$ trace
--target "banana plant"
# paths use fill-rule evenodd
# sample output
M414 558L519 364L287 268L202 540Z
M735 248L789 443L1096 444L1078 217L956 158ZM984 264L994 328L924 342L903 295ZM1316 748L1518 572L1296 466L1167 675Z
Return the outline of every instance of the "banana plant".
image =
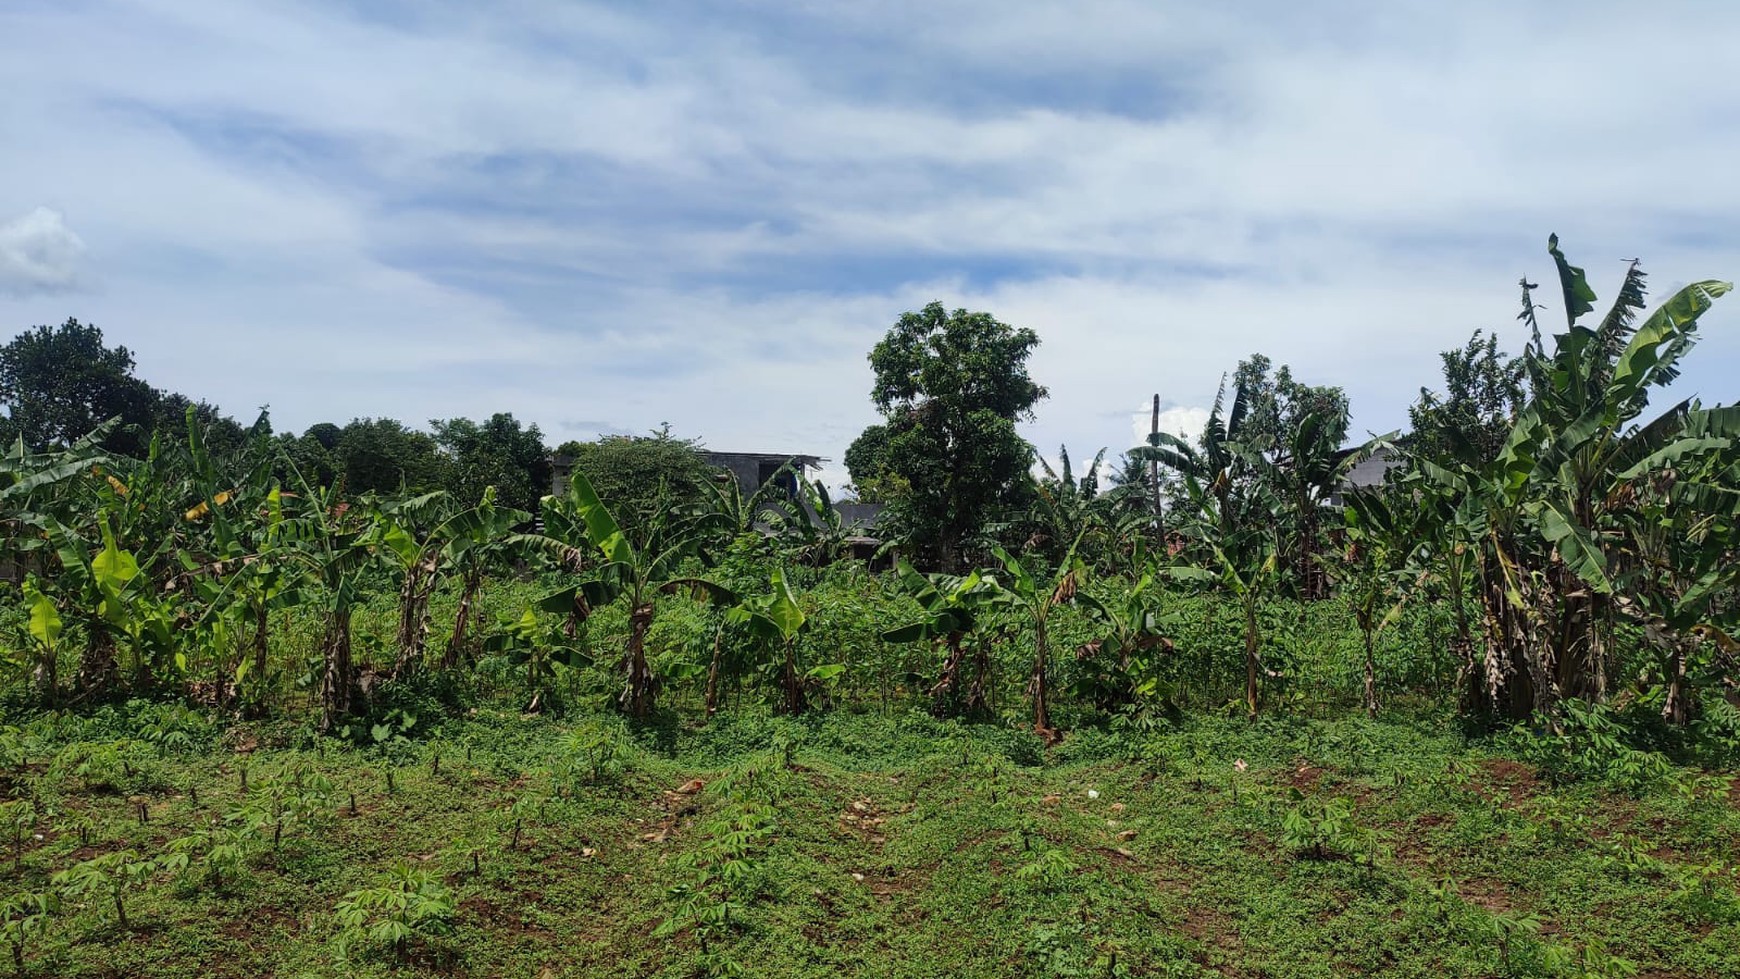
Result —
M1033 638L1033 665L1026 691L1033 708L1034 731L1048 741L1055 741L1060 736L1049 715L1049 624L1052 614L1058 606L1070 602L1076 597L1086 570L1076 553L1082 539L1078 536L1069 546L1062 560L1039 576L1035 576L1017 559L1001 547L992 548L992 554L1000 564L1004 579L997 581L998 589L989 600L1004 607L1031 627Z
M1520 719L1535 711L1552 719L1565 697L1599 702L1608 694L1609 634L1616 615L1615 571L1624 562L1626 515L1644 484L1693 456L1720 448L1740 431L1732 415L1700 410L1683 401L1650 420L1640 422L1652 391L1671 382L1696 338L1697 321L1732 284L1711 280L1690 283L1639 321L1645 306L1645 276L1635 261L1628 269L1615 303L1593 328L1578 321L1593 309L1596 296L1581 268L1569 264L1553 236L1547 246L1559 273L1567 329L1554 337L1550 356L1540 335L1530 283L1523 283L1524 318L1534 337L1524 355L1530 393L1497 457L1482 465L1447 468L1423 464L1425 474L1448 494L1465 501L1487 640L1481 671L1480 712Z
M60 644L64 623L52 599L41 591L35 576L25 579L23 590L27 612L27 633L30 639L29 651L21 665L28 674L40 700L46 705L52 705L58 691L57 675Z
M797 496L788 499L777 493L765 495L763 512L772 516L772 529L795 561L817 568L832 563L844 553L852 531L834 505L826 485L809 479L798 467L787 467L796 480ZM765 493L779 484L777 477L765 484L761 493Z
M460 596L453 629L442 661L443 669L455 666L467 643L470 626L475 614L475 604L488 571L517 553L512 538L515 528L528 523L532 516L525 511L496 505L494 487L489 487L477 506L457 513L438 528L437 535L443 542L443 562L460 581Z
M1740 650L1734 634L1739 614L1730 599L1740 580L1740 565L1732 560L1732 547L1740 528L1740 458L1733 439L1720 439L1727 444L1685 456L1638 487L1636 505L1623 512L1624 550L1617 564L1615 603L1620 613L1640 624L1647 639L1659 654L1661 713L1666 722L1683 726L1691 721L1697 706L1693 681L1704 671L1720 675L1710 649L1729 657ZM1687 430L1730 429L1733 418L1708 424L1722 415L1740 415L1740 407L1707 412L1694 408Z
M942 643L947 650L938 679L929 690L932 714L943 717L958 711L967 716L983 715L988 709L990 658L986 601L997 591L996 581L975 571L965 575L921 574L902 558L897 564L896 585L898 592L914 599L920 607L920 618L881 633L882 640L898 643L925 641ZM968 644L973 648L974 678L968 683L962 683Z
M1245 698L1248 715L1257 716L1260 674L1266 673L1260 658L1261 636L1257 614L1262 598L1273 589L1279 574L1280 529L1286 520L1286 506L1275 490L1278 482L1269 453L1274 439L1259 432L1247 432L1246 420L1264 414L1263 405L1253 406L1243 384L1235 384L1231 406L1224 405L1225 387L1218 392L1198 446L1164 431L1149 435L1149 445L1134 447L1129 455L1138 461L1157 461L1182 475L1189 505L1178 530L1197 543L1209 575L1238 600L1244 616ZM1186 569L1168 569L1172 577L1187 577Z
M428 605L441 577L445 543L441 530L452 511L452 496L443 489L381 504L367 543L383 557L397 578L399 612L395 635L396 657L392 672L396 676L424 663L429 630Z
M730 624L746 628L754 635L777 646L780 651L780 673L784 712L794 716L808 710L806 688L810 680L828 678L844 668L831 664L802 671L798 662L797 645L809 621L782 568L776 566L771 573L770 590L767 594L747 597L727 611L726 618Z
M122 674L120 653L125 639L130 674L138 681L159 654L173 646L168 608L152 594L151 580L132 551L120 548L106 513L97 520L101 544L94 545L52 516L41 516L37 521L54 550L60 571L54 580L66 610L81 623L87 641L79 664L79 684L84 691L101 693L116 688Z
M1379 708L1374 646L1377 635L1397 619L1407 599L1418 592L1428 555L1425 510L1409 497L1379 489L1357 490L1346 496L1342 516L1347 545L1345 552L1326 562L1351 607L1363 641L1363 704L1369 717L1376 718Z
M1155 573L1149 572L1103 596L1088 588L1078 592L1077 599L1095 629L1094 638L1079 646L1075 653L1077 661L1097 667L1097 671L1083 678L1078 687L1104 709L1130 703L1138 696L1152 696L1160 692L1153 656L1172 652L1173 644L1166 636L1165 620L1155 609Z
M539 604L543 609L584 620L593 608L624 598L628 603L630 632L623 658L625 684L618 705L625 713L644 720L654 710L658 683L646 655L645 640L656 613L658 596L685 590L721 605L735 604L736 598L726 587L688 571L689 563L702 557L704 545L726 528L716 511L683 512L666 509L655 517L639 542L631 540L584 475L575 471L566 496L544 498L546 525L583 529L586 543L603 561L593 565L579 547L547 535L521 535L515 539L522 546L548 553L569 569L583 569L584 579L547 597Z
M357 679L352 653L352 618L355 608L366 597L370 567L374 563L367 507L355 507L341 499L335 487L313 487L291 463L290 470L301 486L295 501L299 511L279 521L282 561L299 579L298 590L306 589L305 601L318 607L323 621L320 674L318 680L321 730L328 731L353 711L357 696Z

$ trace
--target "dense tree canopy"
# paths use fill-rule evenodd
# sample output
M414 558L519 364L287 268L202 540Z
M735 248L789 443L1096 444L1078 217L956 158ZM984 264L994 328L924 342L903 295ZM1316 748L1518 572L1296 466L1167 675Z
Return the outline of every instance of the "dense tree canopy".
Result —
M866 431L847 455L861 464L852 477L882 486L899 486L891 515L915 553L938 566L951 569L961 560L963 543L998 515L1015 512L1030 495L1029 473L1034 451L1016 431L1015 422L1028 418L1047 392L1029 377L1026 362L1040 340L1032 330L1012 327L987 314L958 309L950 313L937 301L920 311L903 314L869 356L875 379L871 399L886 419L882 427Z
M445 486L450 462L432 435L406 427L398 420L365 418L352 421L344 427L332 455L335 470L347 493L387 493L433 489Z
M0 350L0 401L7 410L7 439L22 438L27 445L37 449L68 445L111 419L119 419L119 426L105 441L111 450L135 455L141 453L158 418L158 392L133 375L134 359L126 346L107 347L101 329L70 318L58 327L38 326L20 335Z
M1524 401L1523 380L1524 361L1501 354L1496 333L1484 335L1478 329L1463 348L1442 352L1443 394L1422 387L1417 402L1409 408L1410 451L1440 463L1474 463L1495 457L1508 434L1512 420Z
M435 442L449 455L444 486L462 500L473 501L480 499L486 487L494 486L501 506L534 512L541 498L550 492L551 467L549 455L537 424L525 427L510 413L497 413L481 423L461 418L432 421Z
M634 535L644 534L657 514L674 505L692 505L705 500L716 475L696 441L674 437L667 426L645 436L608 435L591 442L570 441L558 447L555 456L571 465L573 471L585 475L600 497L610 502L618 521Z

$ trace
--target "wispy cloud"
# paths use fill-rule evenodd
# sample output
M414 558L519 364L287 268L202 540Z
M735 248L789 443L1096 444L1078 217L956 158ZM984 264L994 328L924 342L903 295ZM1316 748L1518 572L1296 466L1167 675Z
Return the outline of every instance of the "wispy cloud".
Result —
M866 352L901 312L938 297L1041 332L1033 372L1052 391L1029 435L1048 450L1125 449L1130 407L1158 392L1189 428L1239 358L1261 350L1308 382L1346 386L1359 430L1392 429L1444 350L1476 328L1508 327L1518 275L1552 280L1540 246L1553 230L1609 293L1627 258L1640 254L1664 290L1677 279L1740 274L1740 193L1727 171L1740 145L1740 80L1687 44L1740 31L1740 9L1718 4L1581 4L1574 13L1497 3L1215 5L1098 0L1060 7L959 2L622 6L533 0L361 7L317 0L218 5L182 0L23 0L0 11L0 144L29 149L0 156L0 215L26 215L21 247L0 231L0 324L16 329L77 314L132 348L151 381L214 399L240 414L268 401L282 426L381 414L410 420L512 409L557 439L672 425L713 445L840 453L871 416ZM1714 399L1740 396L1728 364L1740 353L1721 309L1682 386Z

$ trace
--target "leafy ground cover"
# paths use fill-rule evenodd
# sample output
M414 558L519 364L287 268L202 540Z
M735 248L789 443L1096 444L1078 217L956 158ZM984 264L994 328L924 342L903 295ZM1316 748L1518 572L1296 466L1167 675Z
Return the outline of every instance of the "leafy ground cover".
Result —
M369 749L309 737L286 725L216 727L192 711L139 704L90 716L47 715L4 735L6 937L24 974L36 976L1126 976L1740 976L1740 902L1734 896L1740 825L1727 776L1682 770L1641 752L1597 768L1579 737L1467 741L1438 716L1238 721L1200 717L1153 731L1080 729L1055 747L1008 727L840 711L793 721L748 711L699 725L630 726L607 714L540 719L482 707L414 742L389 731Z

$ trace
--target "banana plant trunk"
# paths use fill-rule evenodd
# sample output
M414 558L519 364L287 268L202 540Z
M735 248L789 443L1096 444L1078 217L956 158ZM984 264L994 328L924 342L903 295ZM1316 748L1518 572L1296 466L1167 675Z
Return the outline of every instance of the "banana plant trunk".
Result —
M337 721L350 713L353 706L354 675L351 645L351 610L347 608L333 612L323 644L324 666L321 684L321 731L330 730Z
M448 645L442 661L442 669L452 669L457 664L465 642L476 597L481 586L481 572L468 572L464 580L452 637Z
M783 682L786 698L785 708L787 713L793 716L801 714L807 709L807 700L802 679L797 670L794 640L784 640L783 659Z
M1378 703L1375 684L1375 671L1373 631L1369 621L1361 624L1364 643L1364 706L1369 717L1375 719L1378 713Z
M722 664L722 639L724 630L722 626L716 630L708 673L705 697L705 715L709 718L714 717L719 705L719 682Z
M1248 717L1254 719L1258 714L1258 661L1259 635L1256 612L1256 604L1254 592L1247 591L1244 597L1245 637L1245 664L1246 672L1245 695Z
M1674 637L1668 666L1668 680L1666 696L1662 710L1662 718L1668 723L1683 727L1690 723L1692 713L1687 684L1687 667L1686 643L1697 641Z
M931 711L934 716L941 717L948 716L959 688L959 676L964 656L962 645L962 633L957 630L946 635L945 642L949 652L944 662L940 677L930 690Z
M113 690L118 683L120 673L114 636L102 622L93 620L89 624L89 635L77 671L78 686L82 692L101 694Z
M645 639L654 616L654 605L650 601L634 604L630 618L630 633L626 661L626 684L619 701L620 708L626 713L638 719L646 719L653 711L655 696L655 680L645 655Z
M264 599L256 599L252 604L252 611L254 628L251 643L251 649L253 656L253 674L257 682L263 682L268 666L269 642L269 611Z
M400 593L400 615L397 630L398 655L392 671L396 677L423 664L428 631L427 608L433 582L421 560L406 572L406 578Z
M964 707L968 716L982 716L989 713L990 707L988 696L991 664L990 659L989 639L981 636L975 648L974 659L974 678L967 690Z
M1028 693L1033 702L1034 716L1034 730L1049 742L1055 740L1056 732L1050 722L1048 706L1048 678L1047 673L1048 639L1045 619L1040 617L1035 624L1035 654L1033 670L1028 688Z
M58 649L48 648L43 651L36 664L33 678L39 702L43 707L53 707L58 695Z

